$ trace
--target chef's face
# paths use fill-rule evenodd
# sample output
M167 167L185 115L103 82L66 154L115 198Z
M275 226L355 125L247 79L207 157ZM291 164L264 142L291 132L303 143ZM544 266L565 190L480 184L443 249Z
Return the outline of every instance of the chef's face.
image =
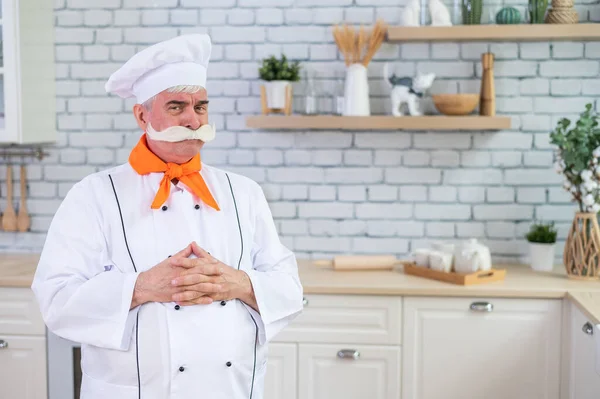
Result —
M182 126L194 130L208 123L208 98L206 90L203 89L195 93L170 93L165 90L156 96L149 109L139 104L134 105L134 114L141 129L145 131L149 122L155 131L161 131L173 126ZM147 137L148 145L155 154L165 161L180 163L186 162L198 153L205 142L198 140L187 140L176 142L155 141Z

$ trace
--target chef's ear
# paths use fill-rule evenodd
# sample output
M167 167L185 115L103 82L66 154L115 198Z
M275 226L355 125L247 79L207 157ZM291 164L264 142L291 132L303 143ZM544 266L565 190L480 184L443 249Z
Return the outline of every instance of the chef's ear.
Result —
M149 121L149 110L141 104L135 104L133 108L133 113L135 118L141 130L145 132Z

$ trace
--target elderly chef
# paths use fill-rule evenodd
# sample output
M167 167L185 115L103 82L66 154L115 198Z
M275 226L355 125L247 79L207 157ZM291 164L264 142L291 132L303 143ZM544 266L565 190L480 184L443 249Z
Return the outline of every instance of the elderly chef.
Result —
M105 89L124 98L135 97L134 116L144 132L125 164L88 176L71 188L52 221L32 286L48 328L61 337L82 343L82 399L262 399L267 357L267 343L302 311L302 291L294 255L280 242L267 201L259 185L248 178L202 164L199 149L215 137L215 129L208 124L207 69L212 45L208 35L183 35L155 45L135 55L109 78Z

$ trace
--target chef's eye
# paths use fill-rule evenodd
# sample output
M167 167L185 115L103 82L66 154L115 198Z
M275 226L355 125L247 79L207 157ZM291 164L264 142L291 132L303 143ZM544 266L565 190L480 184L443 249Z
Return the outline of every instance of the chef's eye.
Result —
M205 112L207 109L207 105L203 105L201 106L197 106L196 108L196 112Z
M169 106L169 110L177 111L181 110L181 106L175 105L170 107Z

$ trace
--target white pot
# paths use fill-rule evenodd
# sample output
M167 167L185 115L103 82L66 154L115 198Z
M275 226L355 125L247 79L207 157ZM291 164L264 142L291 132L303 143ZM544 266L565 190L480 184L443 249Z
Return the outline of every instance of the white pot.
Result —
M530 243L530 260L532 269L538 271L546 272L550 272L553 270L554 262L555 244Z
M271 109L284 109L286 104L286 99L287 87L291 85L291 81L279 80L265 82L266 93L267 99L267 107Z
M369 90L367 72L367 68L363 65L359 63L350 65L347 69L345 85L344 108L344 115L349 116L370 116Z
M455 256L455 262L454 267L456 272L468 274L476 272L480 270L490 270L492 265L491 254L489 248L481 244L475 239L471 239L465 242L456 249Z

